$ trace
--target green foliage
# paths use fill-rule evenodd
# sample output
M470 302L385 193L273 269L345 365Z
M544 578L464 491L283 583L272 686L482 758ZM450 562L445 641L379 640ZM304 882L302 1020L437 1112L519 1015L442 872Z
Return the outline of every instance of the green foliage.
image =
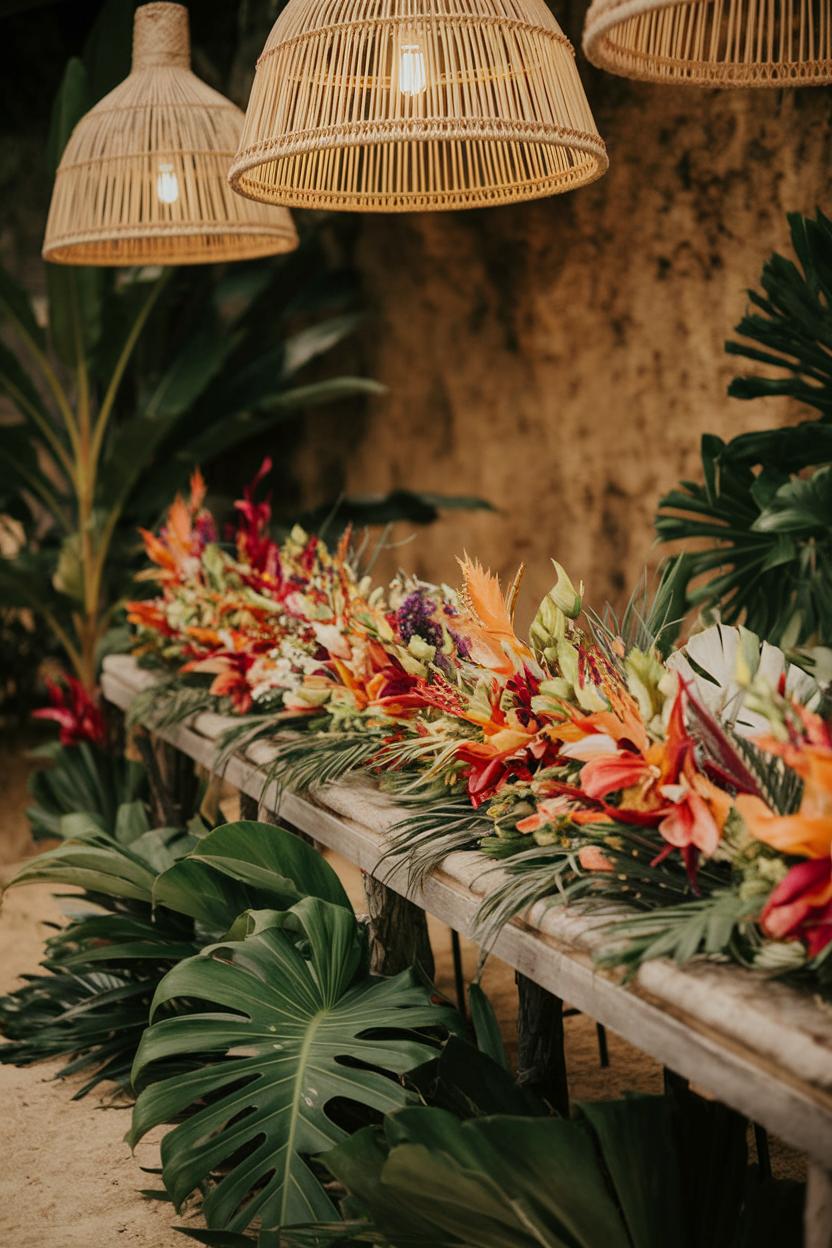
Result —
M505 1070L508 1070L508 1061L495 1012L488 997L476 981L469 985L468 998L472 1024L479 1049L495 1063Z
M809 479L793 475L832 456L832 428L817 423L774 431L771 437L745 434L726 443L713 434L702 437L703 484L688 481L662 498L656 528L662 542L698 539L701 548L684 554L688 606L719 610L721 619L727 624L742 623L772 643L790 646L832 639L832 467L822 466Z
M825 420L832 417L832 231L832 221L818 209L815 221L798 213L787 214L797 263L775 252L765 264L760 278L763 292L749 291L748 296L753 309L739 323L735 331L747 341L725 343L727 353L772 366L786 373L784 378L753 376L735 378L728 390L732 396L742 399L773 395L786 395L817 409Z
M354 316L327 316L321 307L310 314L325 317L310 328L292 331L290 305L298 283L308 277L308 257L258 265L257 280L201 273L156 277L140 270L118 284L107 274L82 282L85 270L62 272L50 282L50 328L47 336L38 327L24 291L0 273L0 308L21 352L0 348L0 388L14 403L21 422L2 431L0 457L4 470L3 507L24 524L31 547L0 566L0 603L29 608L48 622L79 675L89 687L113 607L128 589L138 551L135 533L138 524L151 524L194 467L279 428L307 407L379 389L360 378L339 378L319 383L295 384L297 371L338 343L357 324Z
M443 1108L407 1108L387 1118L382 1127L369 1127L325 1155L325 1164L351 1194L345 1206L346 1227L291 1229L284 1237L287 1245L338 1243L347 1228L355 1241L407 1248L619 1248L712 1248L715 1244L768 1248L799 1240L801 1221L800 1189L797 1184L764 1182L748 1167L744 1121L724 1108L687 1096L682 1106L665 1097L639 1097L581 1105L573 1120L499 1114L462 1121Z
M93 816L66 816L76 838L26 864L9 886L45 883L82 889L81 898L73 898L75 918L47 940L42 974L24 976L24 986L0 1000L0 1028L8 1041L0 1049L0 1062L24 1065L61 1056L70 1059L59 1073L64 1077L86 1071L89 1077L74 1095L77 1099L105 1080L128 1087L131 1066L159 980L176 962L198 950L191 922L152 904L152 887L157 874L167 869L194 841L173 829L149 829L142 805L119 808L115 835L108 835Z
M543 1118L492 1117L459 1122L453 1115L441 1109L413 1108L387 1119L382 1129L370 1127L327 1155L326 1165L369 1213L373 1225L397 1248L425 1245L464 1245L473 1248L530 1248L545 1243L551 1248L632 1248L626 1224L597 1157L595 1141L585 1123ZM650 1158L656 1169L645 1167L659 1201L653 1217L666 1235L651 1242L657 1245L674 1242L665 1203L672 1198L665 1134L660 1105L651 1122L654 1143ZM633 1190L617 1193L633 1200Z
M263 792L275 785L279 790L288 789L302 793L314 787L332 783L353 771L368 767L383 745L387 730L380 726L378 731L315 732L313 723L306 719L307 730L293 738L284 738L273 741L274 752L268 763L261 768ZM223 736L220 743L220 765L234 750L243 750L259 739L271 739L275 734L275 718L269 714L261 716L250 716ZM280 726L285 729L288 725L284 719Z
M248 911L284 910L306 897L315 897L351 911L350 903L336 873L316 850L295 834L276 826L252 821L242 821L221 826L202 838L188 856L160 875L153 888L153 902L196 919L205 928L223 936L238 916Z
M136 525L151 525L192 470L256 439L273 435L305 409L380 390L374 382L346 375L311 381L303 370L331 351L357 326L350 289L331 274L318 237L311 235L297 254L252 266L210 267L182 273L144 269L118 274L108 270L48 265L48 323L42 327L26 292L0 270L0 391L16 409L18 423L4 426L0 438L0 507L24 525L26 542L20 556L0 561L0 607L29 609L46 622L82 682L90 690L113 611L128 588L138 552ZM54 171L76 121L128 71L133 3L109 0L101 6L82 58L69 61L54 105L46 161Z
M147 795L147 784L145 771L140 764L86 742L66 747L54 742L39 748L32 754L47 764L34 772L29 782L29 791L32 801L26 812L34 840L61 837L64 833L63 819L70 813L77 816L89 815L100 827L112 828L116 825L119 809L143 801Z
M795 213L788 217L797 264L775 253L764 266L761 281L764 293L748 292L753 309L736 328L745 340L727 342L726 351L770 366L786 376L735 378L728 390L733 397L787 396L816 409L821 418L792 427L745 434L726 442L711 434L702 438L703 482L685 481L662 498L655 527L662 542L696 541L697 548L670 562L686 587L686 606L718 611L725 623L743 622L768 641L787 646L823 644L832 639L832 409L832 304L832 222L819 211L815 221Z
M425 801L417 801L411 794L411 800L398 798L401 805L414 807L413 813L396 823L390 831L389 847L385 853L384 864L404 861L411 885L421 886L429 874L439 866L448 853L459 850L476 848L479 840L492 825L472 807L466 792L450 796L444 794L437 800L431 793Z
M227 933L244 910L271 915L310 894L350 909L336 874L314 850L294 834L269 825L243 822L224 826L198 839L173 829L150 829L142 802L120 805L112 818L102 811L62 815L55 829L67 838L62 845L26 863L9 887L38 883L82 889L79 914L47 942L42 974L27 977L22 988L0 1000L0 1027L9 1042L0 1049L0 1061L24 1065L53 1056L69 1056L63 1076L89 1069L91 1076L75 1095L81 1096L105 1079L128 1087L130 1071L159 981L178 960L194 955L203 944ZM64 755L91 757L89 747L72 747L59 753L58 768ZM244 916L238 925L245 930L249 922ZM70 788L62 798L74 800Z
M406 1076L406 1085L416 1091L424 1104L449 1110L462 1119L489 1116L497 1114L548 1116L549 1111L544 1102L527 1088L520 1087L502 1063L494 1060L479 1048L475 1048L457 1035L450 1035L438 1055Z
M758 944L755 921L760 909L760 897L743 898L734 891L718 890L706 897L617 920L610 927L611 946L598 960L600 965L621 967L632 973L644 962L658 958L671 958L681 966L698 956L731 956L736 962L751 964L753 950Z
M283 914L251 915L255 930L246 940L221 943L176 966L161 983L154 1002L154 1016L165 1004L180 1003L183 1013L154 1023L143 1036L133 1074L140 1088L153 1076L153 1064L174 1058L189 1070L144 1087L138 1097L130 1139L134 1143L153 1127L188 1115L162 1141L164 1180L177 1205L221 1168L222 1174L205 1199L204 1211L209 1227L239 1232L259 1217L267 1227L332 1216L333 1205L305 1158L345 1138L346 1132L333 1117L332 1102L344 1099L383 1113L405 1104L410 1096L392 1076L414 1068L432 1052L429 1044L414 1031L453 1024L453 1013L431 1005L425 988L417 986L411 971L384 981L367 975L366 934L346 907L308 896ZM186 1001L208 1002L210 1013L184 1007Z

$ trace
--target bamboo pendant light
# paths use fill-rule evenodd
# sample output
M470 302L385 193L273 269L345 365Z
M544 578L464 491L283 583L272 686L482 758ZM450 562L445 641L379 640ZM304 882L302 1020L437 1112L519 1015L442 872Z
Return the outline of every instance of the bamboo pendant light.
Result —
M587 58L599 67L627 77L649 81L719 87L773 87L829 84L832 80L832 0L676 0L593 0L586 17L583 44Z
M590 182L605 172L608 160L577 73L573 50L543 0L290 0L270 34L258 64L239 151L230 171L231 186L250 199L302 207L362 211L398 211L472 208L546 196Z
M132 69L128 77L79 121L68 142L56 177L42 256L52 262L83 265L190 264L239 260L290 251L299 243L289 212L247 202L231 192L227 182L228 169L239 140L243 120L242 111L191 73L188 10L176 3L151 3L136 9Z

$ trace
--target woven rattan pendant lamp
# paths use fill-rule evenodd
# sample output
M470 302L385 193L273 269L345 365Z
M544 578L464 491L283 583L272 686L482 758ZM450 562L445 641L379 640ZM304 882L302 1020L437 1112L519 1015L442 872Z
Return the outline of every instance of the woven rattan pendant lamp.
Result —
M378 211L461 209L541 197L591 182L607 169L607 157L577 73L573 51L543 0L290 0L272 30L258 64L240 147L229 176L236 191L253 199L302 207Z
M80 120L68 142L56 177L43 251L46 261L82 265L190 264L248 259L293 250L299 242L288 210L250 203L231 192L226 177L239 140L243 120L242 111L191 73L188 15L183 5L153 2L136 9L132 73Z
M649 81L719 87L773 87L829 84L832 80L832 0L676 0L593 0L586 17L583 44L587 57L599 67L624 76Z

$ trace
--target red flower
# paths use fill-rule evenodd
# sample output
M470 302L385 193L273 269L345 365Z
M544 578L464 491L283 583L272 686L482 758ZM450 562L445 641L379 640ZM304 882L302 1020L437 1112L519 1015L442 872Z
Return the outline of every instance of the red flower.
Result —
M828 857L806 860L792 867L782 881L773 891L762 913L760 926L773 939L803 939L811 958L817 956L832 940L832 859Z
M272 469L272 461L268 457L263 460L260 468L251 483L244 488L244 499L235 501L235 508L240 514L237 531L237 547L239 561L250 568L248 580L258 588L263 588L262 577L266 576L270 585L282 583L282 572L279 547L269 535L268 528L271 518L270 494L263 502L255 502L255 494L259 485Z
M78 680L68 674L62 674L59 683L47 678L45 682L51 706L33 712L33 718L54 721L59 725L59 740L62 745L71 746L86 742L101 746L106 742L106 728L104 718L96 698L88 692Z
M529 754L525 748L497 752L488 744L472 741L459 745L455 757L468 764L467 781L468 794L473 806L477 808L496 794L506 781L513 776L521 780L531 780L532 774L529 764Z

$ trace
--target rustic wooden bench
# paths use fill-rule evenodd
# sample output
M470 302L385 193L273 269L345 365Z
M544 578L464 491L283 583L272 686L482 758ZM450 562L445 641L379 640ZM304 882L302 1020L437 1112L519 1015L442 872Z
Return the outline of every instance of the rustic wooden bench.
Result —
M809 1162L805 1231L805 1248L832 1248L832 1009L810 995L730 965L701 962L681 968L665 960L650 962L627 985L593 965L599 919L540 902L502 929L492 951L531 982L610 1028L654 1059L807 1154ZM459 934L472 937L474 916L484 896L499 883L499 870L476 852L452 852L419 889L409 885L405 865L380 867L389 830L405 813L363 776L349 779L302 796L264 784L262 768L272 749L262 741L229 758L222 775L266 817L285 823L335 851L397 895L438 918ZM153 734L210 771L216 768L217 740L235 720L204 712L177 726ZM155 679L127 656L105 659L103 685L106 698L124 711Z

